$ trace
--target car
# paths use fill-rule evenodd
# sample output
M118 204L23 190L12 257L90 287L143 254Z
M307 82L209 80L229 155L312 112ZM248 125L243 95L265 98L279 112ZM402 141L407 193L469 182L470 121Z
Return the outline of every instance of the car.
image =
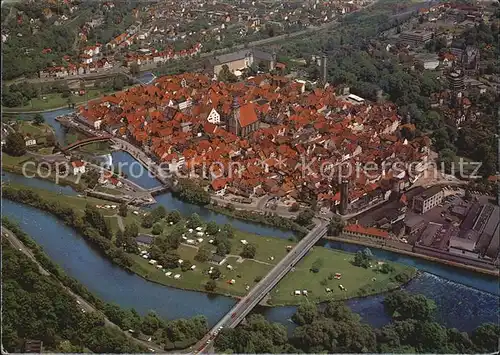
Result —
M237 313L232 313L231 316L231 318L235 318L236 314Z
M76 300L76 303L80 305L82 303L78 300Z

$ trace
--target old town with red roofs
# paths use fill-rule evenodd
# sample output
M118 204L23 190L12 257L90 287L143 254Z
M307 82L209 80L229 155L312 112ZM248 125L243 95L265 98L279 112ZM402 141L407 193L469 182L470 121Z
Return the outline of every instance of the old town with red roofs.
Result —
M208 188L217 195L231 194L249 197L271 195L286 200L303 201L313 199L331 209L340 203L339 176L349 181L349 203L364 205L387 194L396 187L402 189L409 187L417 179L428 156L430 140L424 136L408 141L400 136L401 123L393 103L369 103L354 95L339 95L333 86L306 92L304 83L269 74L249 78L245 81L230 84L214 80L203 74L186 73L181 75L161 77L153 85L136 87L93 101L80 108L77 117L82 122L128 140L160 162L193 178L206 180ZM411 164L413 168L393 169L395 162ZM370 163L370 170L344 167L365 166Z

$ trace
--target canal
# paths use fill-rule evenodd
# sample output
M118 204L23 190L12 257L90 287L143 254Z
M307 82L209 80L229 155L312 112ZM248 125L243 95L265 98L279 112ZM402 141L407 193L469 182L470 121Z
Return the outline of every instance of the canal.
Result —
M201 293L162 286L145 280L114 265L88 245L79 235L52 216L27 206L2 199L3 214L19 222L23 230L30 234L52 259L62 267L67 274L75 278L105 301L112 302L128 308L132 307L143 314L151 310L168 319L172 319L203 314L208 318L210 324L214 324L235 303L233 299L221 296L211 296ZM422 294L434 300L439 308L435 318L441 323L464 331L470 331L480 324L486 322L496 322L499 315L498 311L499 293L497 279L456 269L442 265L381 250L372 250L377 258L399 262L417 267L422 273L405 287L409 292ZM269 227L232 219L197 206L185 203L174 198L169 193L158 197L158 201L168 209L176 209L184 214L197 213L206 220L214 220L218 223L231 223L234 227L251 233L286 238L292 234ZM383 295L345 301L361 318L374 326L382 326L390 320L384 312L382 303ZM295 307L257 308L270 320L280 322L293 329L293 325L289 320L295 311ZM9 179L56 192L74 194L74 191L67 187L62 188L44 180L30 179L7 173L2 179ZM355 252L359 247L338 243L326 243L325 247L340 249ZM126 155L115 155L115 159L128 159ZM53 114L54 118L61 113Z

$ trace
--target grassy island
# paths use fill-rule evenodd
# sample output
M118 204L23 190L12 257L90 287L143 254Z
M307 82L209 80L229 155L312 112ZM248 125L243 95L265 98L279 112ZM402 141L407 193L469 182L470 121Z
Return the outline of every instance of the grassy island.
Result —
M75 220L79 231L85 231L89 240L100 248L115 262L151 281L178 288L214 293L236 297L243 296L282 259L295 243L284 239L255 235L232 229L230 225L218 226L212 222L205 223L196 215L185 218L174 212L167 212L161 207L149 212L142 210L128 210L125 217L118 209L97 209L100 218L107 226L104 233L94 233L89 231L98 229L89 219L90 214L95 216L96 206L109 205L106 201L88 197L57 195L41 189L29 188L13 183L5 186L4 197L42 209L51 209L55 206L72 209L75 214L74 218L62 217L66 220ZM357 255L315 246L299 264L272 290L267 299L267 305L287 305L300 304L306 299L313 302L345 299L383 292L397 288L412 278L417 273L414 268L396 263L379 261L370 255ZM137 233L151 237L148 245L136 242ZM31 191L30 198L26 200L26 191ZM16 199L23 193L24 199ZM60 213L48 210L60 217Z

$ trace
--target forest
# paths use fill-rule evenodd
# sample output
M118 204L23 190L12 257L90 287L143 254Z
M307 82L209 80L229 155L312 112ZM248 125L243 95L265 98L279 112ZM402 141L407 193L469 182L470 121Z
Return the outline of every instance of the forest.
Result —
M48 351L78 353L91 351L97 353L123 353L144 352L145 350L129 340L119 329L104 326L104 318L98 313L83 313L73 297L68 294L54 278L40 274L36 265L21 252L13 248L5 238L2 241L2 257L3 315L2 339L3 345L8 352L21 352L25 339L34 339L43 341L44 349Z
M13 222L6 218L2 218L2 224L15 234L22 243L29 248L38 261L52 276L44 276L40 275L34 264L23 254L12 248L8 242L3 242L4 257L3 261L12 265L18 265L7 258L22 260L22 264L11 273L22 280L30 280L35 276L48 283L47 288L49 289L55 285L55 292L62 294L70 304L55 315L61 316L73 313L65 313L68 309L75 313L72 307L77 305L75 299L68 295L62 287L61 283L83 298L98 309L92 317L96 318L92 324L98 325L104 322L103 314L124 331L134 330L133 336L151 337L154 343L162 345L165 350L183 349L193 344L207 332L208 326L206 318L202 315L187 319L166 320L161 318L152 311L143 316L139 315L134 309L124 309L113 303L106 303L90 292L76 280L66 275L63 270L52 261L48 257L36 243ZM116 348L91 348L89 344L96 344L99 339L83 338L80 343L69 337L61 339L57 329L47 334L40 333L23 331L24 323L14 323L11 328L5 327L6 323L4 314L4 330L12 330L12 343L8 343L13 349L17 349L24 339L35 339L42 340L45 345L50 345L50 350L59 350L63 352L81 352L86 349L101 353L105 352L118 353L144 352L146 349L140 349L133 343L125 342L122 347L117 347L113 340L109 340L110 344ZM27 300L25 304L30 304L33 311L29 320L38 324L45 322L45 318L38 319L38 314L51 314L38 310L39 303ZM123 333L113 328L106 327L105 333L111 332L110 338L119 338ZM10 306L17 312L22 313L17 305L4 303L5 308ZM77 318L81 315L88 316L88 313L83 313L76 307ZM23 320L28 317L13 315L13 319ZM61 341L65 347L71 342L72 347L58 348ZM15 284L12 289L13 294L20 292ZM26 270L28 276L23 275L24 265L30 265ZM5 285L6 276L4 267L4 295L6 290ZM34 287L27 290L33 293L38 289ZM11 250L6 258L5 250ZM43 305L50 301L50 297L44 301ZM105 346L108 340L102 339ZM33 271L37 275L30 275ZM6 344L4 339L4 346L8 349ZM57 307L57 302L52 306ZM4 338L7 333L3 333Z
M433 316L436 308L434 302L421 295L415 295L402 291L396 291L385 296L384 307L388 315L392 317L392 322L378 330L361 321L359 315L355 314L345 304L338 302L330 302L321 311L315 304L307 303L300 305L291 319L298 325L289 338L285 327L281 324L268 322L262 315L250 315L246 322L235 329L223 329L215 342L216 352L229 353L396 353L486 353L498 350L498 337L500 333L500 327L492 323L482 324L470 334L451 328L447 328L434 321Z

